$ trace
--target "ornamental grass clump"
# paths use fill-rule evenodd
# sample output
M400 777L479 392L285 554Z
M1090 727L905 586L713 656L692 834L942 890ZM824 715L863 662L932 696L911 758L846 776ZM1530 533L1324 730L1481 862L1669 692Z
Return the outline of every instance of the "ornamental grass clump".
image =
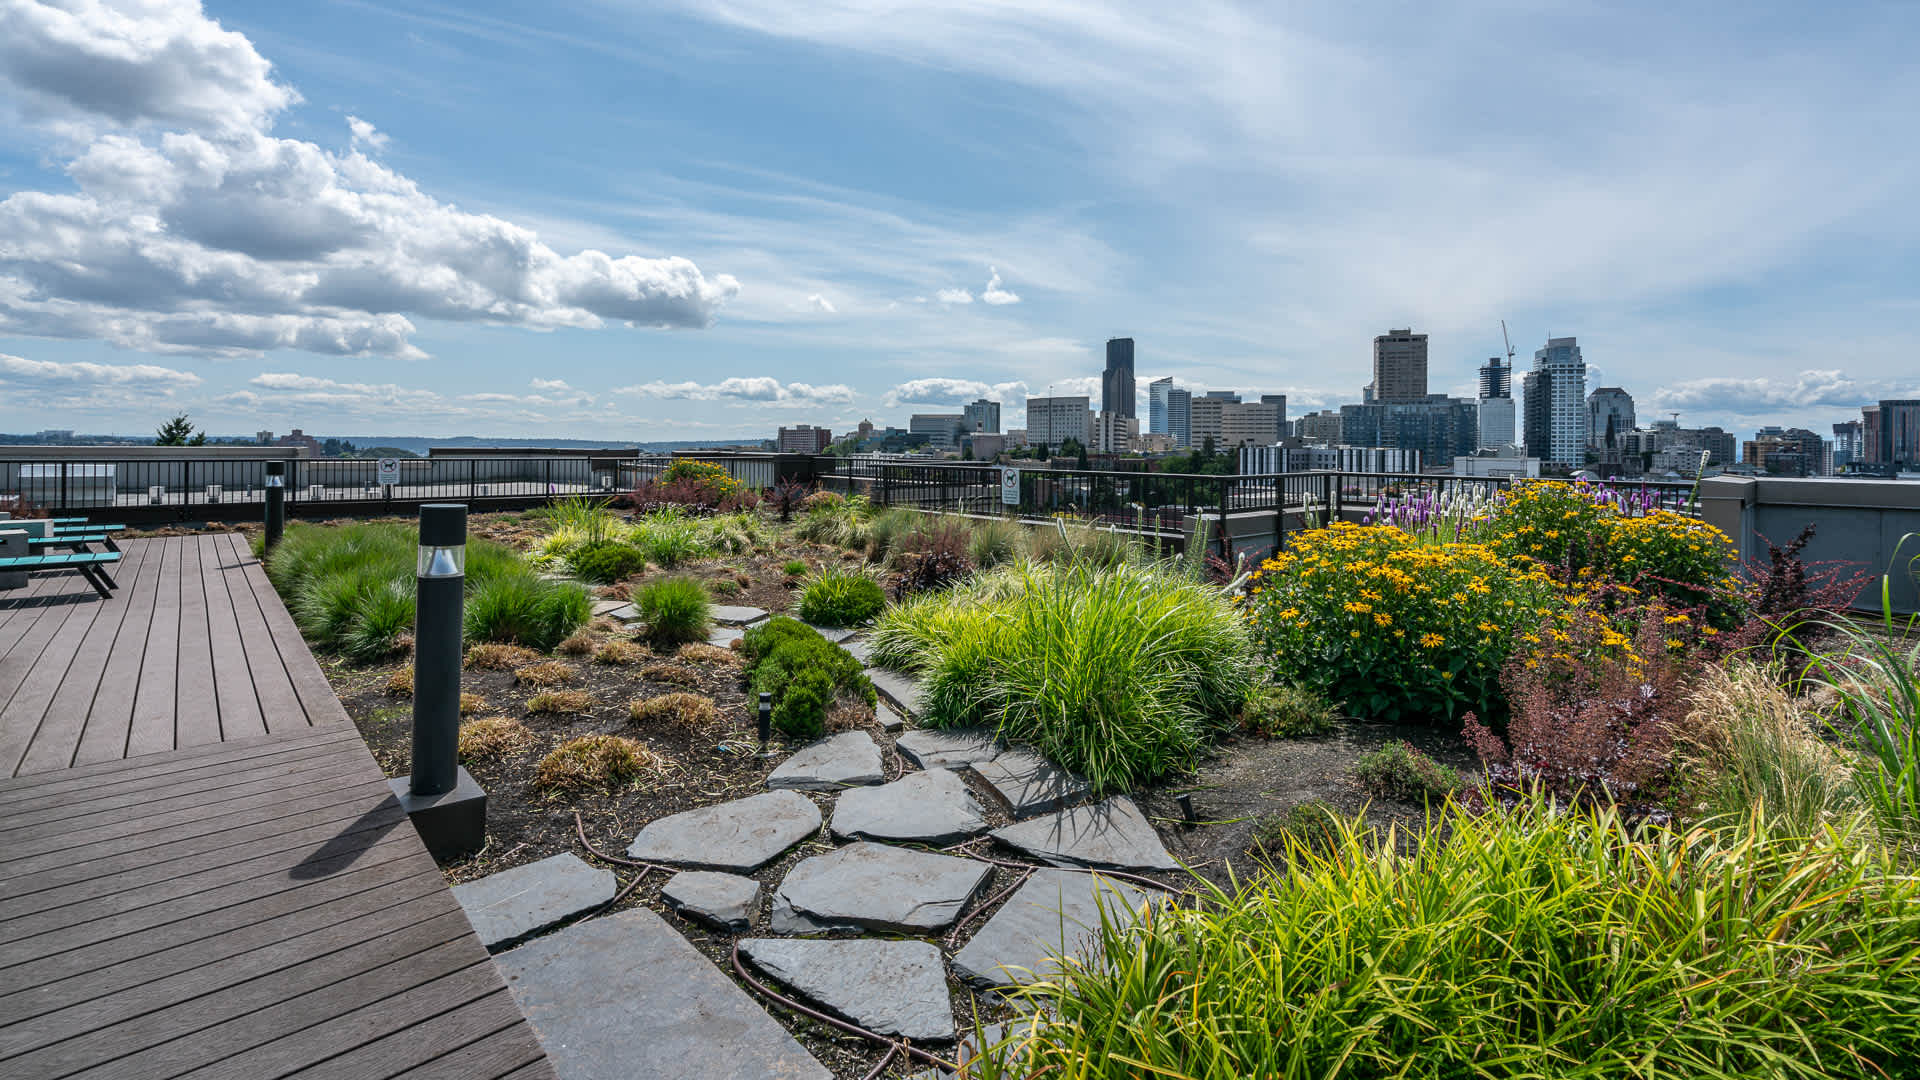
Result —
M886 595L880 584L863 572L831 565L808 580L799 599L798 612L801 619L814 625L832 627L848 627L860 625L876 615L885 607Z
M417 535L414 528L389 521L332 526L295 523L266 561L268 577L285 600L304 636L317 647L363 663L383 659L408 648L413 628ZM476 538L469 543L466 576L466 640L516 642L548 650L588 620L592 601L580 585L542 580L534 567L510 547Z
M805 501L806 512L794 530L795 536L800 539L851 549L865 549L870 538L875 509L865 496L841 496L835 492L817 492Z
M1370 844L1358 822L1344 822L1330 854L1295 846L1285 874L1263 874L1230 889L1209 887L1196 903L1158 907L1135 925L1113 911L1096 926L1091 960L1058 968L1024 992L1018 1036L971 1071L986 1080L1039 1076L1118 1080L1149 1076L1199 1080L1369 1078L1560 1080L1888 1077L1910 1073L1920 1042L1920 881L1846 824L1801 839L1726 818L1684 831L1628 824L1612 810L1572 811L1533 799L1505 814L1447 810L1431 829Z
M645 776L663 771L668 765L667 760L636 740L618 736L601 734L578 737L561 744L538 763L532 785L536 791L576 794L592 791L612 791L629 786Z
M1294 682L1344 706L1354 716L1400 721L1433 722L1456 719L1467 712L1498 719L1506 715L1499 676L1520 637L1546 620L1571 617L1558 585L1542 568L1506 559L1488 546L1472 543L1426 544L1398 527L1341 523L1291 536L1287 550L1264 562L1250 578L1243 603L1253 629L1268 653L1276 680Z
M1255 648L1247 625L1221 591L1161 565L1125 562L1111 567L1067 559L1050 565L1019 564L983 573L946 591L914 597L884 612L872 636L875 663L920 674L925 684L921 723L932 727L993 726L1006 738L1030 743L1049 759L1085 777L1097 794L1128 790L1192 765L1210 735L1230 727L1256 676Z
M633 604L646 623L648 641L655 646L664 648L704 639L711 625L711 601L705 588L699 581L689 578L669 578L649 583L634 596Z

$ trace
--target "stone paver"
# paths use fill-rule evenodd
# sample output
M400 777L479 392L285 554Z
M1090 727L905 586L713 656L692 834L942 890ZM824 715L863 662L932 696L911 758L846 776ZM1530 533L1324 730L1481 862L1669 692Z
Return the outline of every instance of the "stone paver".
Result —
M753 879L732 874L709 871L682 871L669 880L662 890L662 897L681 915L726 930L741 932L749 928L762 893L761 884Z
M608 617L629 624L641 621L642 617L637 608L630 603L624 603L603 613Z
M857 631L851 628L835 628L806 623L810 628L814 630L830 643L841 644L854 635Z
M1024 750L1006 750L990 761L974 763L972 768L1004 801L1013 817L1022 819L1074 805L1086 800L1088 789L1083 780L1055 766L1044 758Z
M767 618L769 613L764 609L756 607L732 605L715 605L709 610L713 621L722 625L745 626Z
M1148 900L1144 891L1096 875L1059 870L1036 871L952 959L953 972L965 982L988 988L1003 987L1050 976L1055 971L1049 956L1089 957L1090 938L1101 926L1101 903L1105 904L1109 919L1125 923Z
M880 784L884 777L879 749L868 732L856 730L838 733L801 747L775 769L765 782L770 789L828 791L858 786Z
M592 602L591 614L596 617L608 615L621 608L630 606L627 601L608 599L599 599Z
M853 656L865 666L869 663L873 646L870 641L864 638L843 641L840 646Z
M872 682L879 694L887 699L900 710L911 715L919 712L923 688L922 681L913 676L883 668L867 667L864 672Z
M951 1041L957 1034L941 952L933 945L922 941L750 939L741 942L741 952L758 968L829 1011L880 1034L924 1041Z
M897 738L896 747L906 760L923 769L948 768L961 768L992 760L1004 751L1004 747L995 740L990 730L979 728L949 730L925 729L910 729Z
M886 701L877 701L875 708L875 719L884 732L896 732L902 730L905 725L905 719L887 705Z
M841 928L915 934L949 927L986 881L992 866L983 862L865 842L859 842L799 862L788 873L775 892L774 930L783 934Z
M987 825L981 808L964 781L951 769L910 772L893 783L847 791L835 802L830 827L835 838L918 843L940 845L953 843L985 832Z
M731 648L733 643L741 639L745 635L743 630L736 628L715 627L709 634L706 640L708 644L723 648Z
M779 1080L830 1080L831 1074L752 998L654 911L640 907L587 921L497 956L495 961L562 1080L627 1080L634 1077L671 1077L675 1080L734 1080L743 1076Z
M994 831L994 838L1029 855L1058 866L1079 866L1123 870L1178 870L1179 864L1166 852L1158 834L1131 799L1119 795L1101 802L1019 822Z
M491 950L611 901L616 893L614 872L592 867L571 853L565 853L507 870L452 888L482 942Z
M790 791L776 791L663 817L643 827L626 853L631 858L685 868L750 873L818 830L823 820L818 808L807 798Z

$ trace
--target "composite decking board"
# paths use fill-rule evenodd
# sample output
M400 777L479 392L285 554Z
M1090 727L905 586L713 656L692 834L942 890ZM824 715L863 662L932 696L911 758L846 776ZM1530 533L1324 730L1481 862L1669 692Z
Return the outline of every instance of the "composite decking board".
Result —
M174 923L103 941L78 943L74 948L9 966L0 980L19 989L0 998L0 1016L16 1009L19 1015L36 1015L51 1008L98 996L100 987L121 985L136 976L144 981L202 968L282 939L291 928L314 923L324 930L351 935L355 931L338 929L376 906L433 896L435 883L420 876L418 867L399 859L307 883L305 887L217 911L198 923Z
M49 807L35 813L0 817L0 850L11 844L103 826L130 819L151 819L158 815L278 789L297 790L305 784L321 782L332 772L346 771L347 778L364 777L362 748L344 745L321 754L290 757L278 763L238 773L213 774L173 786L136 793L119 793L112 787L103 788L101 796L74 807Z
M328 741L361 742L354 727L341 725L313 729L307 732L193 747L79 765L55 774L36 774L0 780L0 815L10 807L71 798L80 792L93 790L104 784L131 790L134 785L165 786L175 776L197 771L238 767L250 757L281 756L306 752L303 748Z
M349 718L313 653L306 646L294 621L257 559L252 559L246 577L254 592L274 644L311 723L349 722ZM235 538L236 547L244 542Z
M302 913L297 919L258 925L217 940L198 942L152 954L121 966L83 972L24 992L0 998L0 1013L16 1016L16 1023L99 1000L109 1010L115 996L131 988L157 984L188 994L234 985L296 963L334 947L374 937L449 914L446 889L436 892L423 880L410 880L346 898ZM86 1026L76 1022L76 1033ZM474 947L484 952L475 937Z
M69 663L47 697L36 728L26 746L17 773L32 773L65 769L71 766L115 643L127 615L128 606L101 599L101 606L74 647ZM125 568L118 577L124 588L136 584L144 554L137 550L124 556L120 565ZM0 724L27 722L28 714L21 709L13 721L0 720Z
M160 560L155 586L155 598L139 676L136 685L126 755L130 757L176 749L174 718L178 700L178 667L180 632L181 590L180 569L185 538L169 537L142 541L157 547Z
M333 1054L283 1075L300 1080L384 1080L505 1029L525 1022L492 962L471 966L419 987L390 1003L375 1016L340 1032L329 1031L330 1024L312 1029L316 1038L345 1043L345 1037L369 1036L362 1044L344 1053Z
M17 672L17 679L7 677L0 665L0 696L7 699L0 709L0 776L19 774L32 741L37 737L53 697L72 666L78 649L99 616L111 606L109 601L101 600L92 605L71 607L53 632L43 637L38 653L29 653L30 660Z
M251 674L252 682L266 729L272 733L292 732L312 725L269 627L251 579L262 572L240 533L222 538L233 541L221 550L224 577L230 594L241 643Z
M350 809L335 819L288 831L273 828L260 830L256 837L233 845L190 854L122 866L115 860L103 860L89 866L94 872L86 876L76 874L0 901L0 933L9 921L107 895L117 895L157 886L288 852L308 852L330 841L344 841L363 831L391 829L404 814L395 803L385 815L356 814Z
M557 1080L536 1035L525 1024L508 1026L483 1038L396 1075L392 1080L465 1080L475 1076L498 1077L503 1074L522 1080L538 1076L550 1080ZM545 1071L527 1071L536 1068Z
M0 662L4 662L16 643L53 604L48 595L56 591L53 582L54 575L34 575L25 588L0 593Z
M325 865L350 862L376 850L405 843L405 839L385 835L397 831L405 822L391 821L368 829L357 829L333 839L336 853L325 859L315 858L315 850L283 852L231 864L188 877L137 888L98 893L90 899L0 922L0 948L32 937L75 928L106 918L159 917L165 905L210 903L224 891L260 896L270 890L265 878L290 876L297 870L310 876L320 873ZM93 925L86 930L104 936L107 927Z
M268 734L247 656L241 639L232 595L228 582L228 564L233 562L231 547L225 534L217 534L197 544L205 593L208 601L209 638L216 695L218 701L222 740Z
M200 558L201 537L182 537L179 572L180 591L178 655L174 713L174 745L183 746L224 741L219 702L214 679L214 655L208 597Z
M126 559L137 560L137 573L131 581L123 580L124 616L113 642L72 763L76 764L125 758L131 733L134 702L150 636L162 553L152 544L133 544L126 547Z
M53 1078L139 1053L126 1075L144 1077L169 1076L210 1063L284 1034L290 1034L362 1006L379 1002L477 961L464 939L470 927L457 913L449 913L259 975L220 984L177 986L179 978L130 987L61 1012L45 1014L17 1026L16 1055L0 1063L0 1070ZM208 1037L208 1030L227 1026L224 1038Z
M0 870L15 860L111 842L144 843L165 843L165 831L177 827L192 827L196 822L211 821L221 827L233 827L235 815L272 811L278 804L306 805L305 800L346 794L353 797L365 797L369 789L353 780L366 777L361 764L348 756L329 771L306 777L307 789L274 785L243 795L161 810L146 816L135 815L44 835L30 835L0 842Z

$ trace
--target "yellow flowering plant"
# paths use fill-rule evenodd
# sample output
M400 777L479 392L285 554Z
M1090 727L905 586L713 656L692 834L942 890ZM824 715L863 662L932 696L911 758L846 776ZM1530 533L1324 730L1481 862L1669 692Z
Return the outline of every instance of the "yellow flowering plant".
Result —
M1659 601L1670 607L1698 609L1711 624L1724 631L1740 624L1746 609L1741 582L1734 576L1735 554L1732 542L1713 525L1670 510L1647 506L1610 489L1581 482L1536 482L1515 486L1480 526L1478 537L1505 558L1533 560L1558 579L1584 592L1605 593L1610 608Z
M1478 543L1431 544L1395 526L1340 523L1290 536L1288 550L1264 562L1252 576L1242 605L1273 660L1275 678L1300 684L1344 705L1355 715L1400 720L1451 720L1470 710L1482 716L1504 715L1497 678L1519 640L1548 621L1571 618L1556 583L1538 565L1510 560Z

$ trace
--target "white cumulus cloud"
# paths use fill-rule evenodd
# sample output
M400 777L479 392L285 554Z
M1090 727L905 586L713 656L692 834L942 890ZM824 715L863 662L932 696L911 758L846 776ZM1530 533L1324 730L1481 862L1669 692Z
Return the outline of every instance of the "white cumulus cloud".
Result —
M728 378L712 385L690 381L671 383L659 380L615 389L615 393L664 400L720 401L729 403L792 406L841 405L853 403L856 395L851 387L841 384L818 386L802 382L784 383L770 376Z
M951 304L971 304L974 298L968 290L955 288L946 288L936 292L935 299L942 303Z
M833 303L821 294L816 293L808 296L808 303L814 310L828 314L838 313Z
M885 394L883 402L887 407L920 405L935 406L960 406L982 398L1001 402L1008 409L1022 408L1028 391L1026 382L1016 381L988 384L982 381L946 377L931 377L912 380L896 385Z
M0 334L95 339L149 351L245 356L274 349L415 359L414 317L540 328L605 326L705 327L740 287L730 275L707 276L687 258L555 251L531 230L495 216L463 212L367 156L386 142L369 121L350 116L351 149L343 154L269 134L274 116L297 100L243 35L221 28L192 0L77 0L58 6L29 0L0 0L0 85L23 101L23 115L87 143L66 167L76 192L15 191L0 204Z
M39 361L0 353L0 372L11 385L70 386L103 385L109 386L188 387L199 385L202 380L197 374L149 364L110 365L90 362L67 362Z
M1022 299L1011 291L1003 288L1001 276L997 270L990 267L990 278L981 295L981 299L987 304L996 306L1016 304Z
M1653 413L1729 413L1737 415L1758 415L1821 407L1852 410L1883 397L1905 396L1920 388L1920 384L1901 385L1883 380L1857 380L1836 369L1803 371L1794 379L1759 377L1714 377L1685 380L1659 388L1652 397Z

